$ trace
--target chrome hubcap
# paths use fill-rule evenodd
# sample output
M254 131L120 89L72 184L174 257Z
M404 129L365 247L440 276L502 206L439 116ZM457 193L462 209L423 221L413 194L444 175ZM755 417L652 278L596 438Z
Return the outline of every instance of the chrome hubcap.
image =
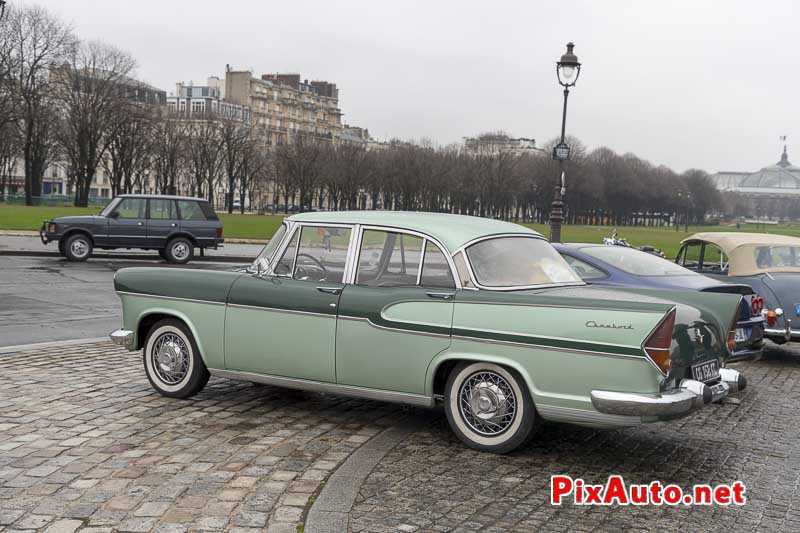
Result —
M74 255L80 257L84 256L87 253L88 247L86 242L82 240L75 240L71 245L71 250Z
M177 259L183 259L187 256L189 251L188 246L184 243L180 242L173 245L172 250L172 255Z
M459 392L459 407L463 420L475 431L483 435L493 436L498 435L508 429L514 420L516 412L516 399L512 387L502 376L493 372L479 372L469 377L463 384Z
M187 345L181 337L173 333L165 333L160 336L154 344L152 351L152 365L159 379L169 385L177 384L185 378L189 369L189 351Z

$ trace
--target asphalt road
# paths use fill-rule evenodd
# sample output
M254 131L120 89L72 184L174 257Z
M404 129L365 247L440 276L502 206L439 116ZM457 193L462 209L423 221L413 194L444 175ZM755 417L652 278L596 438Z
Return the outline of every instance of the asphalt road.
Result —
M166 268L175 268L159 260L118 261L101 258L91 259L84 263L71 263L61 258L0 256L0 347L54 341L103 337L121 325L121 306L112 286L113 275L119 269L132 266L158 266ZM220 270L231 269L241 265L229 263L196 263L189 263L185 268L200 268Z

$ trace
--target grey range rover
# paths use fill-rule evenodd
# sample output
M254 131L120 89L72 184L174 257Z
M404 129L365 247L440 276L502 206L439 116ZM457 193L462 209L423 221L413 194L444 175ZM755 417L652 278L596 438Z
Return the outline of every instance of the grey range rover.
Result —
M112 200L99 215L58 217L44 222L40 230L42 243L57 242L60 254L72 261L84 261L90 257L94 249L114 249L118 248L156 250L163 259L173 263L184 264L191 260L196 249L216 248L225 241L222 237L222 224L208 201L200 198L157 195L120 195Z

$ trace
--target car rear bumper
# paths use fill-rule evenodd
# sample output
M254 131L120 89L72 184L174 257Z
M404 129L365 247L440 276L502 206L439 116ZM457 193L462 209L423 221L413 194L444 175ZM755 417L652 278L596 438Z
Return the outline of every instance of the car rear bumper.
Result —
M606 414L663 418L668 419L687 415L709 403L722 399L730 393L744 389L747 381L739 371L723 368L720 372L720 381L712 385L706 384L699 381L687 379L683 380L677 389L659 394L650 395L646 394L628 393L595 390L591 392L591 401L596 410Z
M134 338L134 332L129 330L122 329L118 329L110 333L110 337L111 341L118 345L122 346L130 350L134 349L133 348Z
M800 341L800 330L788 327L780 329L778 328L765 328L764 332L764 336L772 340L777 340L782 342L789 341Z

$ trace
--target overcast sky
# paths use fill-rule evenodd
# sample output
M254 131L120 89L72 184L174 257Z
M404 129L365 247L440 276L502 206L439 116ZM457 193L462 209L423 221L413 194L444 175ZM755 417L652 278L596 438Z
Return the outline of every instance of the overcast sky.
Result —
M618 152L632 152L657 164L665 164L680 172L692 166L709 170L754 170L779 160L781 135L788 135L790 154L800 164L800 71L799 4L788 1L540 1L484 1L224 0L38 0L42 4L72 23L79 37L109 41L131 52L139 62L138 77L173 93L175 81L202 83L209 74L223 76L226 64L258 74L269 72L299 72L304 78L327 80L338 84L344 122L368 128L375 138L430 138L443 145L488 130L503 130L514 136L534 137L540 145L560 132L562 95L553 66L571 40L583 67L577 87L570 94L567 130L592 148L605 145Z

